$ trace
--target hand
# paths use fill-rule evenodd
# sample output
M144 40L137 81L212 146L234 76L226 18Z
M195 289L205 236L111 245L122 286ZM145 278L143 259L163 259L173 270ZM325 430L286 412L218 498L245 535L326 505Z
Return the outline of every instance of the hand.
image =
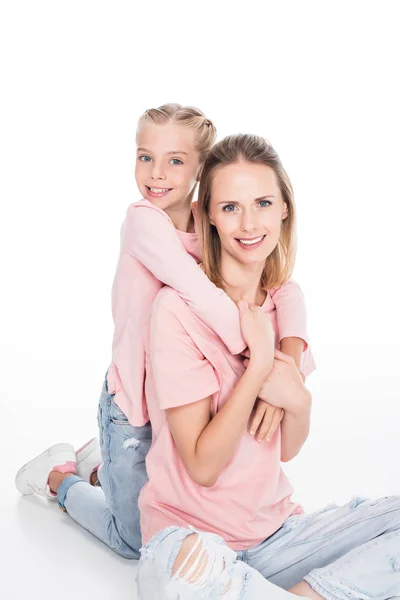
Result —
M261 443L265 440L270 441L275 433L284 417L284 410L280 408L275 407L260 399L257 399L250 421L250 434L254 435L257 433L256 437L257 441Z
M268 371L271 367L274 355L274 348L275 336L269 316L263 311L261 307L254 306L250 306L244 301L240 301L238 305L240 313L240 321L243 338L248 347L250 354L250 361L257 361L257 363Z
M293 359L278 350L275 350L275 356L272 367L259 393L259 398L264 401L278 408L282 408L288 412L295 412L302 398L309 398L309 394L305 388L301 374L297 368Z

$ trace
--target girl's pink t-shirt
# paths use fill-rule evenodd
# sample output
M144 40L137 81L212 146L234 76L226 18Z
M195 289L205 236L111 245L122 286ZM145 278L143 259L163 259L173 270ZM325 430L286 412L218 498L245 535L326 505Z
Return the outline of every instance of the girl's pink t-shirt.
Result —
M133 426L143 426L149 418L144 390L145 370L145 358L144 341L153 301L163 284L173 287L198 318L211 328L233 354L239 354L245 347L241 334L237 307L227 295L210 281L198 266L201 256L197 234L177 231L166 213L148 201L142 200L129 206L121 233L121 250L113 286L112 301L114 328L112 362L108 370L108 388L110 393L115 395L115 401ZM309 340L305 337L306 321L306 310L302 293L296 282L290 281L270 293L277 308L277 315L281 337L301 337L305 342L305 349ZM309 372L315 368L310 350L303 352L303 370Z
M233 550L242 550L255 546L278 530L289 515L302 513L301 507L291 501L292 487L280 466L281 434L279 428L271 441L260 444L246 431L228 464L213 487L203 487L194 482L188 474L178 453L166 420L166 409L195 402L211 395L211 411L214 416L228 399L244 370L242 358L232 354L216 333L196 316L174 290L165 287L159 293L154 303L145 341L146 359L146 375L145 392L153 433L153 442L146 461L149 480L142 490L139 501L143 539L145 543L161 530L171 525L188 526L221 535ZM276 347L280 340L277 324L277 311L269 294L263 306L270 316L276 335ZM300 337L306 340L306 331L299 331ZM305 375L310 371L306 366Z

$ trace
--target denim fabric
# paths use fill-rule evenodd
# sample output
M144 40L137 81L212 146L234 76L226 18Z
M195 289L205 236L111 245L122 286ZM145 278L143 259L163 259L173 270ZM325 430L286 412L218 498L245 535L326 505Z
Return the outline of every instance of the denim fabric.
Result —
M58 491L59 504L64 507L72 518L119 554L127 558L139 559L141 544L140 519L138 505L138 496L147 479L145 459L151 445L152 433L150 423L142 427L134 427L130 425L125 415L114 402L114 396L108 393L107 382L105 382L99 402L98 417L101 450L103 462L98 471L100 487L94 487L75 476L67 477Z
M186 600L197 598L212 600L216 598L247 600L289 600L296 597L287 590L304 579L319 594L327 600L386 600L400 597L400 496L383 498L376 501L357 499L341 507L332 506L311 514L290 517L276 533L255 548L234 553L219 536L197 532L202 538L211 566L222 553L224 560L224 577L229 576L231 583L225 594L221 594L221 570L210 573L205 584L200 588L197 582L185 582L171 575L174 563L184 538L194 530L172 527L162 531L143 548L138 575L139 598L149 600L164 598Z

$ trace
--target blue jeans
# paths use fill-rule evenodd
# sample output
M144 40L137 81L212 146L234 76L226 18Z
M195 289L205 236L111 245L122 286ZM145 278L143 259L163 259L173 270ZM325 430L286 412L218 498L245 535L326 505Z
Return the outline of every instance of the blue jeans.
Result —
M213 600L220 598L226 600L294 600L300 598L286 591L304 579L321 596L327 600L386 600L400 597L400 496L371 500L357 499L341 507L329 507L313 514L290 517L278 531L258 546L248 550L237 552L231 550L219 536L190 529L171 527L154 536L142 550L137 580L140 600L160 600L165 597L171 600ZM183 564L183 571L172 574L174 564L184 539L192 534L192 541L198 544L193 556L200 550L204 551L193 566Z
M151 445L152 433L150 423L142 427L132 427L124 414L115 403L114 396L108 393L107 382L105 381L99 403L98 415L99 435L103 462L98 471L98 476L101 487L94 487L77 476L70 476L63 481L58 491L58 500L60 507L65 509L74 520L119 554L127 558L139 559L141 543L140 519L138 505L138 496L147 479L145 459Z

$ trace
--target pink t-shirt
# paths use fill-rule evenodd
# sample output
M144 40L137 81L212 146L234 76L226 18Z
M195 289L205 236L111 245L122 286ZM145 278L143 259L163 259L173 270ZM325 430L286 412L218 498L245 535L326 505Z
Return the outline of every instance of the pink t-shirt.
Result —
M175 289L198 318L211 328L233 354L239 354L245 347L241 334L237 307L225 293L211 282L198 266L201 257L196 233L177 232L166 213L148 201L142 200L129 206L121 233L121 250L113 287L112 299L113 317L115 326L112 353L112 362L108 371L108 391L115 395L115 401L133 426L143 426L149 419L144 391L145 365L144 338L154 299L164 283ZM270 293L277 307L279 328L284 337L303 337L307 348L308 342L303 333L306 328L306 313L303 295L298 285L292 280ZM303 370L310 371L314 365L311 354L307 349L303 354Z
M161 530L172 525L183 526L192 525L200 530L218 533L235 550L247 549L256 545L274 533L290 515L303 512L301 507L291 502L292 488L280 465L281 443L280 428L269 443L258 443L247 431L242 437L232 458L212 487L202 487L191 479L178 453L167 423L165 409L190 404L212 395L211 411L214 416L228 399L244 370L242 359L232 354L212 329L200 320L174 290L165 288L159 292L154 304L145 342L146 354L146 377L145 392L153 433L153 442L146 461L149 481L142 490L139 501L142 531L144 543ZM276 333L276 347L280 339L277 324L277 311L269 294L263 306L269 314ZM298 329L299 337L306 339L306 331Z

